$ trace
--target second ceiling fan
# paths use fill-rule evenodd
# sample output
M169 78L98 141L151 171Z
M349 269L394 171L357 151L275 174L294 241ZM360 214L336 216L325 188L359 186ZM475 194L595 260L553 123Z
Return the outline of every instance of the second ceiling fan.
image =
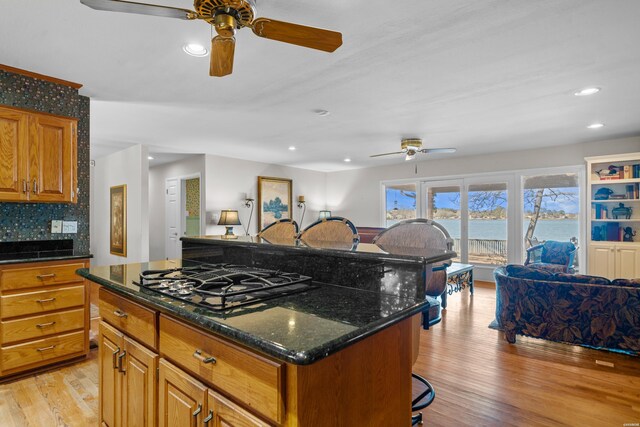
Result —
M187 20L204 20L214 27L218 35L212 39L210 70L210 76L221 77L232 74L235 48L235 35L236 31L245 27L251 28L255 34L261 37L327 52L332 52L342 45L342 34L338 32L284 22L266 18L256 18L255 0L194 0L194 10L119 0L79 0L83 4L93 9L100 10L139 14L173 18Z

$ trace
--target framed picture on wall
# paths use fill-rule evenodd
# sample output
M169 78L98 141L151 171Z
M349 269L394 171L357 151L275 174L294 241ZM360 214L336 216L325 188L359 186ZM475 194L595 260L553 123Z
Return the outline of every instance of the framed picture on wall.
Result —
M126 185L115 186L110 188L110 253L119 256L127 257L127 211L126 207L127 203L127 194Z
M288 219L292 218L292 179L269 177L258 177L258 219L259 229L262 229L268 225L280 219Z

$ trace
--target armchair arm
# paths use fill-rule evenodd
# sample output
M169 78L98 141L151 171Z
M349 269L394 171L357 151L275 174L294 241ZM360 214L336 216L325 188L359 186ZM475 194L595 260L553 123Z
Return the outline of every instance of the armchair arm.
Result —
M536 257L535 251L541 251L544 245L545 244L538 244L527 249L527 257L525 261L524 265L528 265L536 261ZM537 256L538 260L540 256L540 255Z

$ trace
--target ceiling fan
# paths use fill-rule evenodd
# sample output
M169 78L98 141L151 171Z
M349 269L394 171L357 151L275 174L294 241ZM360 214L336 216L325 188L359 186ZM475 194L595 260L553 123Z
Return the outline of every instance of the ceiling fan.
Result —
M255 34L261 37L327 52L332 52L342 45L342 33L264 18L256 18L255 0L194 0L194 11L186 9L157 5L118 0L80 0L81 3L91 8L98 10L140 14L188 20L204 20L214 27L218 35L212 39L210 70L210 76L222 77L232 73L235 47L235 31L246 27L251 28Z
M401 151L396 152L373 155L369 157L379 157L391 155L402 154L406 154L405 160L412 160L416 154L421 153L429 154L430 153L453 153L457 150L454 148L436 148L430 149L426 148L422 148L422 140L417 138L406 138L401 140Z

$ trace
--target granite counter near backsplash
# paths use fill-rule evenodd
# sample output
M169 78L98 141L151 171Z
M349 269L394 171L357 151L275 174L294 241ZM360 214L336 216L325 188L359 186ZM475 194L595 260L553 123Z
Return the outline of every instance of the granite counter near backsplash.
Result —
M45 203L12 203L0 202L0 241L8 242L12 241L70 239L74 240L74 251L83 254L89 254L89 172L89 123L90 111L89 98L79 95L77 89L67 86L7 71L0 69L0 104L47 113L78 118L78 200L76 204ZM60 220L78 221L78 234L54 234L50 233L51 223L53 219Z

